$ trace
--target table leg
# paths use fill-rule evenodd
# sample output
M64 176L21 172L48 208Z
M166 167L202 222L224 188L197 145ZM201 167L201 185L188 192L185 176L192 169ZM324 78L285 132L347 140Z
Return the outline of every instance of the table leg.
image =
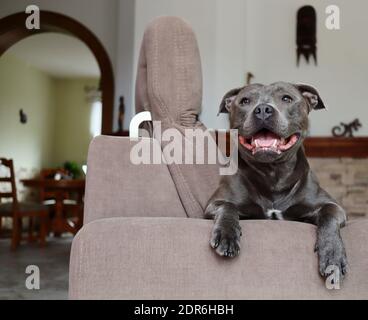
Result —
M55 216L52 223L52 229L55 235L60 234L64 232L70 232L74 234L76 234L77 231L75 227L69 224L64 214L63 196L63 192L58 192L56 193Z

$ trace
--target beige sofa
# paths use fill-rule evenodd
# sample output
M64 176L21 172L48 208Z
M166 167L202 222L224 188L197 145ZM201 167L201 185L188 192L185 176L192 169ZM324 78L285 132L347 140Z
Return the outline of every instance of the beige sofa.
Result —
M130 157L131 148L138 143L149 146L161 152L161 147L156 139L143 138L138 141L131 141L127 138L100 136L92 142L89 150L85 208L85 224L73 241L70 264L69 298L75 299L368 299L368 220L350 222L342 231L349 262L349 272L340 290L327 290L324 279L318 275L317 256L314 252L316 226L303 223L282 221L241 221L243 233L240 256L234 259L221 258L210 248L209 241L213 221L202 219L206 201L217 186L219 179L218 165L132 164ZM183 134L185 128L206 129L198 120L202 95L202 81L199 54L195 37L190 27L180 19L171 17L162 17L155 20L148 26L144 36L138 67L136 105L137 112L150 110L153 120L161 120L162 128L175 128Z

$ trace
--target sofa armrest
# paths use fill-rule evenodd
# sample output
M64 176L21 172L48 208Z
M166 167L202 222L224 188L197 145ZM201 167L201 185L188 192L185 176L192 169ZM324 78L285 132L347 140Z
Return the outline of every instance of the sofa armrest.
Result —
M350 264L349 273L344 281L340 290L326 290L324 280L318 275L317 256L314 252L315 236L316 229L313 225L295 222L258 220L241 222L243 233L240 256L234 259L227 259L218 256L209 246L209 238L213 224L210 220L175 218L114 218L95 221L84 226L73 241L71 254L69 295L71 299L307 299L343 299L368 299L368 232L368 221L348 224L342 231Z
M142 216L151 217L156 216L187 217L185 212L166 164L133 164L130 158L131 148L138 143L150 148L156 148L157 153L161 154L161 150L157 141L149 138L142 138L138 141L132 141L126 137L99 136L94 139L89 147L86 186L84 218L85 223L102 218L126 216Z

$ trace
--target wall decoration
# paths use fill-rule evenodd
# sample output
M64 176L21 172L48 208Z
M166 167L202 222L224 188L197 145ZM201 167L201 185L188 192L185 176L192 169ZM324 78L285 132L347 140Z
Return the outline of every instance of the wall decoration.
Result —
M358 131L361 126L362 128L362 125L359 120L360 119L356 119L351 122L347 124L341 122L340 125L341 126L336 126L332 128L332 133L334 137L353 137L353 133L354 131Z
M296 38L297 46L297 66L299 66L300 58L303 55L305 59L309 65L310 56L312 56L316 66L317 64L317 51L316 22L316 11L312 6L308 5L300 8L297 13L297 34Z
M112 135L117 136L129 136L129 131L125 130L124 129L123 124L124 126L125 110L125 101L124 96L120 96L119 99L119 105L118 124L118 130L112 133Z
M251 72L247 72L246 75L246 85L252 84L251 83L251 82L254 77L254 76Z
M24 112L23 109L20 109L19 111L19 115L20 123L22 124L26 124L27 122L27 116Z
M123 127L125 114L125 107L124 96L120 96L119 99L119 108L118 125L118 130L122 132L123 131Z

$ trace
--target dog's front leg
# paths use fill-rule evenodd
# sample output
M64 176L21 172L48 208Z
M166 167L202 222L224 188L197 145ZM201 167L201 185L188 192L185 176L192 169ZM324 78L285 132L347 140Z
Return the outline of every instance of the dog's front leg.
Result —
M211 237L210 244L212 248L214 248L219 255L229 257L234 257L238 255L240 251L240 238L242 234L239 222L239 211L235 205L229 202L217 200L216 201L210 202L206 209L205 213L207 217L214 218L215 222Z
M340 227L344 225L346 218L345 212L339 205L332 203L327 203L319 211L317 231L317 239L316 248L319 258L319 270L322 276L326 277L337 267L339 271L341 278L345 275L347 266L347 260L344 245L340 233Z

